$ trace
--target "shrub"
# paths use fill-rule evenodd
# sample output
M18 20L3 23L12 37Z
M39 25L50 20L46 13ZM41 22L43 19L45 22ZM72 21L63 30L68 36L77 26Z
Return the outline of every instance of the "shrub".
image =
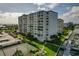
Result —
M53 40L58 39L58 36L56 35L51 35L50 38L51 39Z
M50 37L52 40L48 42L53 43L59 45L62 43L61 40L61 38L56 35L51 35Z
M27 38L33 38L34 36L30 33L32 32L28 32L26 35Z
M23 54L21 50L16 50L14 54L12 55L15 56L23 56Z

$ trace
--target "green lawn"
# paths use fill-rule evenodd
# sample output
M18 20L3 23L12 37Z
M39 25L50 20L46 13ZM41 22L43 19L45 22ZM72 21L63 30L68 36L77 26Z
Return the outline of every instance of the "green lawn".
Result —
M48 52L44 55L49 56L55 56L57 52L59 46L54 44L50 44L48 42L45 46L45 51Z
M44 45L44 49L46 52L45 56L51 56L54 55L52 56L56 55L57 49L58 51L58 46L54 44L48 44L50 43L44 44L43 44L32 41L31 43L35 44L39 49L43 48Z

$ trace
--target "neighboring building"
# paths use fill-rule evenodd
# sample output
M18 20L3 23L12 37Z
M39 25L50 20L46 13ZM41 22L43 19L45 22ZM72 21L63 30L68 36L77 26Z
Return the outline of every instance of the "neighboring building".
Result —
M75 25L72 23L74 22L67 22L69 23L64 23L64 27L67 27Z
M59 31L57 32L62 33L63 32L64 24L64 20L62 19L58 19L58 23Z
M69 23L64 23L64 27L69 27Z
M18 19L19 23L19 31L23 33L31 32L32 34L33 36L34 34L34 38L35 37L39 38L37 39L41 41L48 40L51 34L52 35L59 33L58 32L58 23L57 25L58 20L57 22L58 17L58 13L53 11L40 11L26 15L25 14L21 16L18 18L19 20Z
M4 25L0 25L0 28L5 28L5 26Z

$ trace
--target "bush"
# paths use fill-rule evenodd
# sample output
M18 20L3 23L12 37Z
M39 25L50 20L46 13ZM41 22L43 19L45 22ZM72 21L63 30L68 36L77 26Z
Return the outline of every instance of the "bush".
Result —
M56 35L51 35L50 38L51 39L53 40L58 39L58 36Z
M16 50L14 54L12 55L15 56L23 56L23 54L21 50Z
M24 36L26 36L26 34L24 33L18 33Z
M33 38L34 37L29 31L26 35L27 38Z
M53 40L47 42L53 43L59 45L62 43L60 36L62 35L59 35L59 37L56 35L52 35L49 37Z
M29 50L31 51L29 52L34 54L40 50L38 49L36 50Z
M58 36L61 36L62 34L63 33L58 33Z

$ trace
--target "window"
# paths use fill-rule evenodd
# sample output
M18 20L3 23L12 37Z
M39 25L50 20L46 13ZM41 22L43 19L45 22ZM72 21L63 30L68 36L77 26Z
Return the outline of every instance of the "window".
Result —
M45 18L48 19L48 18L49 17Z
M38 34L38 36L43 36L43 34Z
M45 35L48 36L48 34Z
M47 28L46 30L48 30Z
M45 24L48 25L48 24L49 23Z
M36 32L35 35L37 34Z
M48 21L49 20L45 21L48 22Z
M40 34L37 35L40 36Z
M43 26L38 26L38 28L43 28Z
M38 29L38 31L43 31L43 29Z
M49 12L46 13L49 14Z

